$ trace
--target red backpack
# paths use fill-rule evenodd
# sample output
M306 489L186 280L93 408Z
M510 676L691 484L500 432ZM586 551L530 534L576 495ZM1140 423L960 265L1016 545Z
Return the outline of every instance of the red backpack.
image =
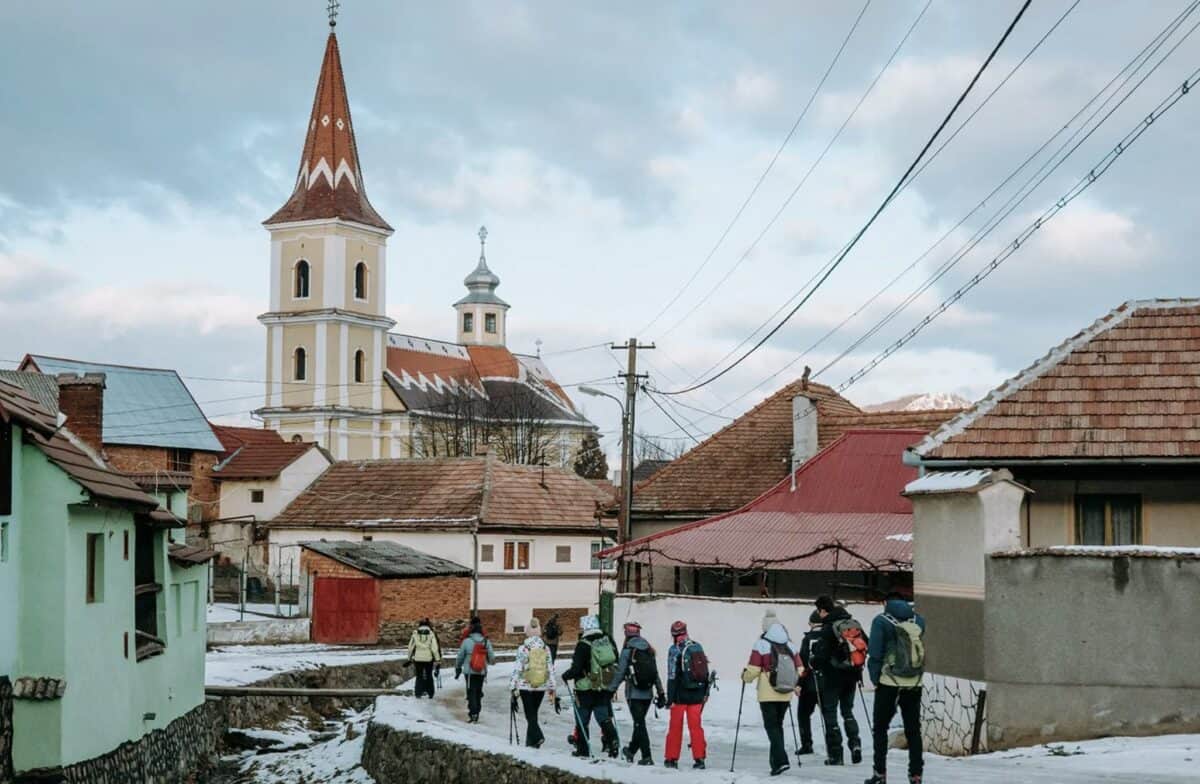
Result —
M487 662L487 640L485 636L483 640L476 641L472 649L469 661L469 668L476 673L481 673L486 670Z

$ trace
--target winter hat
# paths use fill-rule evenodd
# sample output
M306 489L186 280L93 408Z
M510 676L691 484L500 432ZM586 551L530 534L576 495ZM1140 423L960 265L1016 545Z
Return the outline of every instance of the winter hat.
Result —
M817 610L814 610L809 617L809 625L817 625L822 624L823 620Z
M579 622L581 632L600 630L599 619L594 615L585 615L580 617Z
M478 616L475 616L470 619L469 626L469 633L483 633L482 622Z
M775 610L772 608L768 608L765 612L762 621L762 631L765 633L773 625L779 622Z
M670 633L672 638L677 638L681 636L686 636L688 633L687 625L682 621L675 621L670 628Z
M541 631L541 626L539 621L536 617L532 617L525 628L529 636L539 635Z
M630 621L623 624L623 629L625 637L631 637L640 635L642 627L637 621Z
M822 595L815 600L815 605L818 610L823 610L826 612L831 612L835 609L835 605L831 597L827 595Z

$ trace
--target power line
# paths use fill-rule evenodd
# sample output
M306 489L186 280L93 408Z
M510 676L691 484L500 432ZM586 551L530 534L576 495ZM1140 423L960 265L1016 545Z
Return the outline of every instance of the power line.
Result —
M729 372L754 353L781 329L815 293L841 264L849 253L891 202L969 94L1001 48L1030 5L1031 0L1025 0L1017 14L945 117L889 194L842 252L833 261L809 291L778 324L774 327L749 350L725 368L707 379L684 389L660 393L668 395L684 394L711 383Z
M655 394L652 394L649 389L643 386L643 390L647 392L647 396L654 404L677 428L691 439L695 444L699 445L700 441L693 435L670 414L658 401Z
M645 334L679 300L709 263L753 199L792 138L825 84L870 5L871 0L866 0L821 78L795 121L757 181L702 262L668 302L637 334Z
M660 339L670 335L711 298L750 255L782 215L835 144L893 62L931 5L932 0L928 0L870 83L857 102L797 184L756 237L725 274L685 313L660 335Z

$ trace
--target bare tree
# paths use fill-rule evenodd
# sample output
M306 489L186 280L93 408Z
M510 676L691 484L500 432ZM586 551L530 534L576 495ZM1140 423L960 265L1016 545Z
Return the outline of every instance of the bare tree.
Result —
M679 440L650 436L639 432L635 438L635 464L648 460L663 460L670 461L677 458L686 452L686 442Z
M441 403L420 412L414 412L412 441L414 454L421 457L448 457L473 456L480 448L492 446L503 461L520 464L540 464L546 461L547 455L559 432L545 417L543 403L534 392L514 384L510 390L489 396L469 387L458 387L444 395Z
M544 405L535 393L521 386L514 385L508 394L489 397L486 407L486 419L493 425L490 442L497 450L499 457L505 462L519 464L541 464L546 462L547 454L559 431L549 423L544 414Z

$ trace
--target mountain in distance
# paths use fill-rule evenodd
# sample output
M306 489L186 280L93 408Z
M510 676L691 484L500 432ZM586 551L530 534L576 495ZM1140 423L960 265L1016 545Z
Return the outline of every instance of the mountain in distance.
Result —
M867 412L936 410L957 409L969 407L972 403L964 397L953 393L936 392L910 394L893 400L880 403L861 406L862 410Z

